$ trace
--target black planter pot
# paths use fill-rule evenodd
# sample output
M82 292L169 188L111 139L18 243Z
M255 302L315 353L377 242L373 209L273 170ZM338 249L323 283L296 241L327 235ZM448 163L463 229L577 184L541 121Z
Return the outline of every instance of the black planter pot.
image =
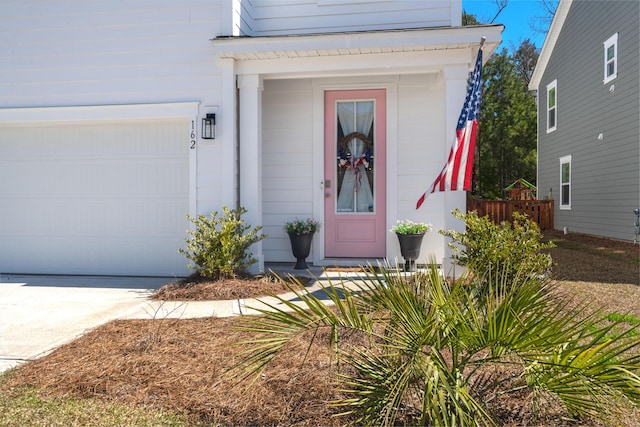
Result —
M396 233L400 244L401 254L405 261L405 271L411 271L414 269L416 260L419 256L420 252L420 248L424 235L425 234L404 234Z
M305 259L309 256L312 241L313 237L313 233L298 234L296 233L288 233L290 240L293 254L297 261L293 269L299 269L306 270L308 266Z

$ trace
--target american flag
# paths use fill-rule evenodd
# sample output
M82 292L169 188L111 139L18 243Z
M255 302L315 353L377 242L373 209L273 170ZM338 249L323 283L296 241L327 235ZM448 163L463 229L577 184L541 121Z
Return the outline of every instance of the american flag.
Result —
M451 149L447 163L429 189L417 201L416 209L419 209L429 194L438 191L454 190L469 191L471 187L474 154L482 87L482 49L479 49L474 69L471 75L465 102L458 120L456 130L456 137Z

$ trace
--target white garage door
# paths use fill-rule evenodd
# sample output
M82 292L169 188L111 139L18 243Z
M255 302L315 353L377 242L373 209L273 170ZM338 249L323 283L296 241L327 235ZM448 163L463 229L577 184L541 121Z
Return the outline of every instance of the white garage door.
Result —
M0 127L0 273L16 273L179 276L188 274L185 257L177 252L186 237L189 190L188 122L167 119L142 122L104 122L75 125Z

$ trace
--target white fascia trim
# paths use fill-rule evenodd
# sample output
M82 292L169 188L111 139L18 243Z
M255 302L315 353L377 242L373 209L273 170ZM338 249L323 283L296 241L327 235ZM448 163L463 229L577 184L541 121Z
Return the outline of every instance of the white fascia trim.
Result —
M446 66L452 64L468 64L472 67L472 53L478 52L468 48L455 50L451 49L440 51L435 54L429 55L419 52L406 52L343 56L339 60L335 58L317 57L302 59L275 59L236 61L236 75L242 75L261 74L267 79L308 78L320 78L334 76L346 77L350 76L387 75L430 73L439 73Z
M233 58L240 61L246 54L262 56L270 52L278 52L277 57L298 57L301 52L322 51L324 56L339 56L345 54L345 51L362 50L364 54L368 49L381 48L399 49L405 46L410 46L435 49L445 49L477 46L482 36L487 37L484 50L488 58L501 42L501 34L504 29L504 25L482 25L476 26L397 30L391 31L372 31L302 35L274 36L227 38L216 38L212 40L215 52L220 58Z
M192 118L198 115L200 102L182 102L180 103L136 104L53 107L0 108L0 124L7 123L34 122L71 122L98 120L154 119L185 117Z
M569 11L574 0L560 0L550 27L546 37L530 82L529 87L530 90L538 90L542 77L547 66Z

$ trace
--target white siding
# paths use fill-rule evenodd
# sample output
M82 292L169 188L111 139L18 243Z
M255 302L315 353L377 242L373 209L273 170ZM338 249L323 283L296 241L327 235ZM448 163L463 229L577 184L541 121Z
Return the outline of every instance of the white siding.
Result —
M275 80L265 81L263 100L263 204L264 231L269 237L263 242L266 261L288 261L292 259L290 244L287 235L283 230L284 223L297 217L303 219L313 216L313 197L319 186L313 186L312 130L313 128L312 91L311 80Z
M82 2L66 0L53 1L39 0L3 0L0 4L0 79L0 107L92 105L168 102L191 100L219 100L220 85L209 40L220 32L222 15L221 1L190 1L164 0L160 2L145 0L119 2L109 1Z
M222 212L221 207L226 203L223 201L224 185L233 185L232 177L225 178L223 174L223 148L220 143L210 142L204 143L201 141L197 151L197 199L196 212L208 214L216 210ZM232 204L227 204L229 207L233 208Z
M120 2L108 1L81 2L66 0L51 1L43 0L3 0L0 4L0 108L169 103L195 100L202 106L200 114L224 111L221 74L209 40L222 32L224 18L230 19L229 0L164 0L160 1L142 0ZM223 147L233 145L232 132L223 133L218 125L219 137L214 141L197 141L197 213L207 213L221 208L223 197L222 185L232 185L230 176L226 181L222 176ZM224 114L234 114L232 108Z
M244 0L251 4L253 35L309 34L313 33L411 28L454 26L460 25L460 1L436 0L323 0Z
M398 145L397 188L391 191L397 193L397 219L410 219L414 221L432 223L435 229L423 240L421 255L425 258L430 255L436 255L439 260L443 257L444 238L436 232L440 229L445 229L445 215L450 214L443 209L442 194L432 194L418 211L415 207L418 199L434 180L446 162L446 157L452 141L446 141L445 112L443 106L445 102L445 91L444 82L435 74L402 76L399 83L398 122Z

